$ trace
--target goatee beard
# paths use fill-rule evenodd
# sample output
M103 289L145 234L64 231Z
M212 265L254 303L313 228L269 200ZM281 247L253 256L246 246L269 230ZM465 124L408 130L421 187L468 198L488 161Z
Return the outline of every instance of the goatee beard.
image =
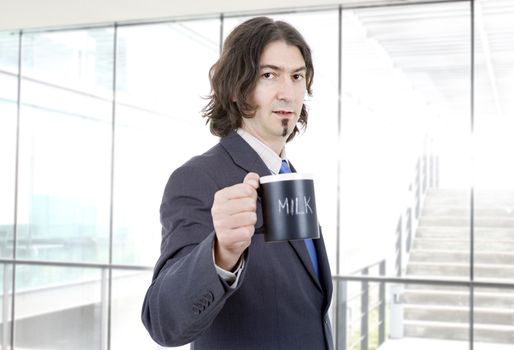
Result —
M287 119L282 119L283 132L282 136L285 137L287 136L288 130L288 124L289 120Z

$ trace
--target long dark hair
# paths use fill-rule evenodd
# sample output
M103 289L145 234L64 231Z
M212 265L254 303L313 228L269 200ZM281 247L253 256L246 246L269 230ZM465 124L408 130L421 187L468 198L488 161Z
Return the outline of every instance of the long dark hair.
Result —
M226 39L221 56L211 68L209 74L211 85L211 92L208 103L203 110L203 115L210 124L210 130L212 134L222 137L227 135L233 130L242 126L242 118L252 118L255 112L255 107L249 102L249 98L256 85L260 69L259 64L262 53L267 44L276 41L283 41L289 45L297 46L303 57L306 67L306 86L308 95L312 94L311 88L314 72L310 48L300 33L288 23L281 21L276 21L267 17L257 17L246 21L235 28ZM301 111L299 121L303 128L307 126L308 112L304 103ZM299 131L296 126L287 141L291 140Z

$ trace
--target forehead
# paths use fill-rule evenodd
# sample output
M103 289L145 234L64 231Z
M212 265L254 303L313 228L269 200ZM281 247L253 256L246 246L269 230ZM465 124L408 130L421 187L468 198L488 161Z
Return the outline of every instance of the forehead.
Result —
M305 67L305 61L301 53L300 49L296 46L288 44L284 41L273 41L265 46L260 59L260 65L271 65L279 67L296 69Z

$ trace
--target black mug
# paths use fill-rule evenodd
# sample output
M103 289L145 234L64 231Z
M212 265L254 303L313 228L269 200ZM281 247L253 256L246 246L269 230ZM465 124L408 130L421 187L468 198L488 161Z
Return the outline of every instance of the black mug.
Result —
M265 231L265 241L269 242L276 241L284 241L306 239L315 239L319 238L319 228L316 211L314 184L312 176L304 174L294 173L283 174L264 176L260 178L260 182L262 190L262 201Z

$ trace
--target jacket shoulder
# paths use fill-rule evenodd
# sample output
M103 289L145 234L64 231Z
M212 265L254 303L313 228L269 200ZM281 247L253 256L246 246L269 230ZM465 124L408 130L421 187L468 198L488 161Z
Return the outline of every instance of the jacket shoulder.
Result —
M173 172L172 177L177 174L200 175L191 173L201 173L202 177L208 177L221 188L232 185L243 180L246 172L237 165L224 147L219 143L210 149L202 154L194 157L187 161Z

